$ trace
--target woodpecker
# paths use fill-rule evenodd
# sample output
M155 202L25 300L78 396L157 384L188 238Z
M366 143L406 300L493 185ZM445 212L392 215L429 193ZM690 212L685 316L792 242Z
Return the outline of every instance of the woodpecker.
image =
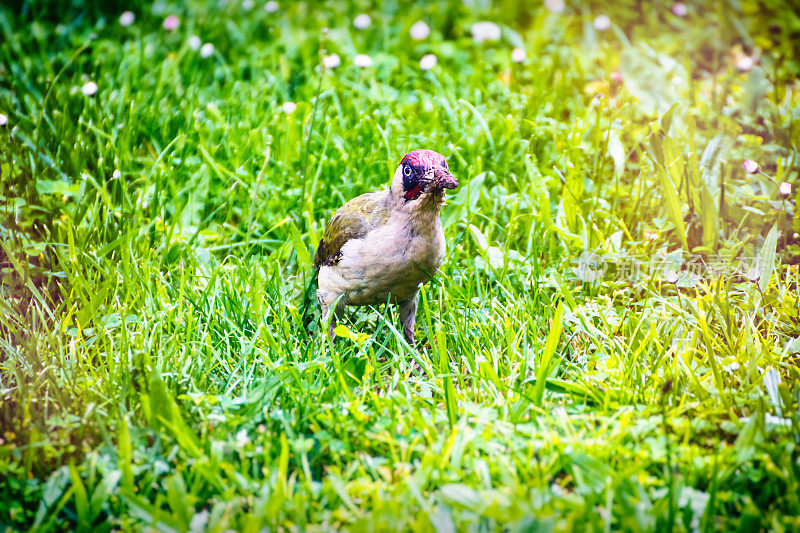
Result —
M446 246L439 212L444 204L444 190L458 187L458 180L450 173L445 157L434 151L420 148L405 155L395 172L389 189L366 193L345 203L329 220L316 252L314 262L318 282L316 294L321 308L322 324L330 317L330 336L333 340L336 321L347 305L360 306L390 302L398 305L404 335L409 344L414 345L415 318L420 285L432 278L444 258Z

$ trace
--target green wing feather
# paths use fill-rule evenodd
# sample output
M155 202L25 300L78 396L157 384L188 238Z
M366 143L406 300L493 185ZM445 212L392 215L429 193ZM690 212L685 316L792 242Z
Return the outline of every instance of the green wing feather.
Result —
M389 217L389 211L385 206L389 191L376 191L356 197L337 210L328 222L325 231L317 249L314 261L315 268L337 263L339 259L341 249L348 240L360 238L364 236L371 230L385 223Z

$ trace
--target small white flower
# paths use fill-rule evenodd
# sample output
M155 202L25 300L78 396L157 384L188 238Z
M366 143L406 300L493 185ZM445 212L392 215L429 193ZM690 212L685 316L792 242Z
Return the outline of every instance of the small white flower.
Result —
M211 56L214 52L214 45L211 43L204 43L200 48L200 49L199 53L202 58L207 58Z
M753 173L757 172L759 170L759 166L757 162L750 160L745 160L743 163L743 167L745 171L752 174Z
M121 177L121 172L119 169L115 169L112 175L112 179L119 180Z
M685 17L688 12L687 6L682 2L676 2L672 8L672 12L675 16L680 17Z
M0 113L0 126L4 126L7 125L8 121L8 117L4 114Z
M278 11L279 7L279 6L278 2L274 0L269 0L271 1L266 2L264 8L266 12L271 13Z
M594 28L599 31L604 31L610 28L611 24L611 20L607 15L603 14L604 15L600 15L594 19L593 24Z
M188 43L189 43L190 48L195 51L199 50L202 45L202 42L198 35L192 35L189 39Z
M336 53L327 55L323 58L323 64L326 69L333 69L339 66L341 63L340 57Z
M241 4L242 9L246 11L251 11L254 6L254 0L243 0Z
M295 110L296 109L296 105L294 102L288 101L282 105L282 109L284 113L288 114L292 114Z
M526 58L526 51L522 48L514 48L511 53L511 58L513 62L518 63L523 63Z
M781 195L787 196L791 194L792 185L788 182L782 182L779 187L779 191Z
M750 70L755 66L755 62L751 56L743 55L737 62L737 69L742 72L746 72Z
M486 41L496 41L500 39L501 35L501 29L496 23L488 21L482 21L472 24L471 31L472 35L475 42L480 43Z
M250 442L246 429L240 429L236 434L235 438L237 443L241 448Z
M128 26L132 25L135 20L135 14L131 11L124 11L119 18L119 24L124 27L128 27Z
M545 7L550 11L554 13L561 13L565 8L565 4L563 0L545 0Z
M357 54L354 59L354 64L359 67L363 68L367 68L371 66L373 62L371 57L366 54Z
M370 26L371 22L371 17L367 14L360 14L353 19L353 24L356 29L361 30L365 29Z
M437 64L437 59L436 55L432 54L425 54L420 60L420 68L425 71L433 69Z
M177 16L173 15L169 15L163 20L162 26L165 30L170 31L177 29L180 24L180 20Z
M93 81L89 81L83 85L81 89L82 93L86 96L93 96L97 92L98 88L97 84Z
M412 39L417 40L423 40L427 38L430 34L430 27L423 21L419 21L412 25L409 32Z

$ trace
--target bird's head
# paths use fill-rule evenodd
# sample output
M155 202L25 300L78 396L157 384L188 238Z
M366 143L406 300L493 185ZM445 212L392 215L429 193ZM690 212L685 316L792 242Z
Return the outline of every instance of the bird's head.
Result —
M403 203L408 204L418 203L420 205L442 205L444 189L452 189L458 186L458 181L450 172L445 158L440 154L434 151L420 148L405 155L395 173L391 187L392 194L400 198Z

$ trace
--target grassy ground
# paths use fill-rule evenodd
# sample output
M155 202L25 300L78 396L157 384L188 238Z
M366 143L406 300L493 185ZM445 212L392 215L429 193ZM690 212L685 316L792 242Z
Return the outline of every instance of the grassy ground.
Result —
M121 26L120 12L90 3L28 2L0 8L0 114L0 184L0 526L8 529L311 530L348 529L481 530L797 530L800 526L798 219L800 18L791 6L775 0L678 4L621 0L612 5L497 2L383 3L378 6L281 2L273 12L260 2L130 3L136 21ZM422 146L442 152L462 184L443 213L450 253L440 273L421 293L417 352L404 342L392 308L351 310L334 349L303 329L299 308L313 252L329 215L349 197L386 185L402 154ZM501 25L500 41L474 42L471 26L482 19ZM415 41L408 32L421 19L431 35ZM322 55L335 53L342 64L323 70ZM419 59L432 52L439 62L423 71ZM372 16L368 28L353 27L359 12ZM372 66L355 66L356 53L369 54ZM511 61L514 46L526 50L524 62ZM175 14L180 24L170 31L161 24ZM756 161L761 171L748 174L744 160Z

